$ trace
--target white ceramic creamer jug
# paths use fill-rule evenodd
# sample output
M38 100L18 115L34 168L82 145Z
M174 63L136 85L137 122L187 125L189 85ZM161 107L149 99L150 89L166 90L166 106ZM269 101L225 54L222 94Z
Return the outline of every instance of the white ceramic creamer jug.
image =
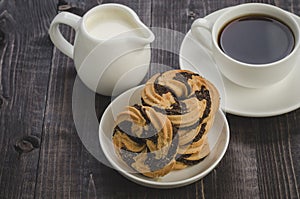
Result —
M150 43L154 40L154 36L150 29L144 25L134 11L124 5L118 4L102 4L91 9L82 17L66 12L59 13L52 21L49 31L50 37L55 46L65 54L74 60L75 67L80 78L90 89L100 94L107 95L116 95L140 83L148 71L151 56ZM72 27L76 32L74 46L64 38L59 29L59 24L65 24Z

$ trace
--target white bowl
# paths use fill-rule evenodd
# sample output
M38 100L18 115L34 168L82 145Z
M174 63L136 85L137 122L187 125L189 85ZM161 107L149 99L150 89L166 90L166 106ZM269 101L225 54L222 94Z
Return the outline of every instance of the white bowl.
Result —
M138 173L125 164L122 160L119 159L115 153L112 141L112 137L114 125L114 120L119 112L124 111L125 106L137 104L135 103L141 104L140 95L142 89L145 86L143 85L131 89L118 96L106 109L102 116L99 127L99 138L101 147L106 157L112 166L114 168L121 174L130 180L141 185L154 188L173 188L188 185L206 176L210 171L216 167L226 152L229 142L229 128L228 123L224 114L221 110L218 110L216 114L214 123L208 134L208 141L211 151L209 155L202 161L196 165L177 171L172 171L168 174L158 179L152 179L144 176Z

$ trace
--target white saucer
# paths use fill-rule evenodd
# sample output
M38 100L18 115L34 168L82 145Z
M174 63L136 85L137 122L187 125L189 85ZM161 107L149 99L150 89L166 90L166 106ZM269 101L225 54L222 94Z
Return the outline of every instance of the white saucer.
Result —
M258 89L252 89L239 86L233 83L224 77L219 73L216 65L208 53L193 37L190 30L186 35L182 43L180 50L180 67L183 69L190 70L198 73L215 84L221 94L221 106L224 111L233 114L243 116L260 117L273 116L289 112L300 107L300 65L295 67L289 76L280 82L270 87ZM222 13L231 7L219 10L205 17L210 19L210 21L214 20ZM290 13L297 20L300 24L300 18L294 14ZM209 38L209 34L203 31L203 36Z
M99 127L99 138L101 147L106 157L112 166L114 168L125 177L134 182L144 186L158 188L173 188L188 185L202 178L209 173L212 169L216 167L224 155L227 149L229 141L229 127L224 114L220 109L216 114L213 126L208 133L208 140L211 151L209 155L204 160L198 164L179 171L172 171L164 177L157 179L148 178L135 172L121 161L116 155L114 151L114 147L112 141L112 137L114 125L114 119L118 113L124 110L125 106L137 103L141 104L140 95L143 85L131 89L118 96L106 109L101 119Z

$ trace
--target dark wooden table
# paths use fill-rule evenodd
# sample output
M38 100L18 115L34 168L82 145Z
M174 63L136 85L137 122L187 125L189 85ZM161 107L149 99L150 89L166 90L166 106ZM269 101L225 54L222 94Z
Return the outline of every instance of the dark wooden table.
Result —
M229 147L225 156L216 168L207 176L193 184L180 188L165 190L147 188L128 181L117 172L101 163L89 153L80 140L74 124L72 112L72 93L76 74L73 61L57 50L49 39L48 30L50 23L56 14L61 11L68 11L81 15L91 8L99 4L111 2L121 3L130 7L137 13L145 24L150 27L160 27L175 30L185 34L190 28L192 22L198 17L202 17L222 8L251 1L233 0L125 0L113 1L91 0L29 0L25 1L1 0L0 5L0 198L141 198L299 198L300 174L300 109L278 116L263 118L253 118L236 116L227 114L228 119L231 130L231 137ZM155 49L152 53L152 63L159 63L178 68L178 54ZM282 0L272 1L263 0L251 2L263 2L275 5L300 16L300 1L294 0L288 1ZM95 105L99 118L111 99L97 94ZM62 27L64 35L71 40L74 38L74 31L68 27ZM157 72L158 68L152 68L150 74ZM173 41L176 45L182 41Z

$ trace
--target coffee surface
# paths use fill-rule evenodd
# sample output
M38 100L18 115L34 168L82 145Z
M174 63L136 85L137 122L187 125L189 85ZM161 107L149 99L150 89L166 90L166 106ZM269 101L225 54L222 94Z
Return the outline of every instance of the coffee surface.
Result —
M254 64L265 64L274 62L279 60L285 57L290 54L294 47L294 36L291 30L288 26L276 19L263 15L250 15L248 16L240 17L230 22L220 31L218 40L220 48L222 49L224 53L228 55L234 59L245 63Z

